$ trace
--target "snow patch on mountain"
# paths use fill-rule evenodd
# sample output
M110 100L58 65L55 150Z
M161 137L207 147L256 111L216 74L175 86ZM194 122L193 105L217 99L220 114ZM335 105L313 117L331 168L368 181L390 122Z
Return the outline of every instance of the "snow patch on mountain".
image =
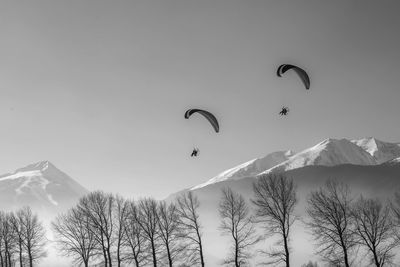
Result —
M400 163L400 157L392 160L391 161L396 163Z
M50 203L51 203L56 206L58 206L58 202L54 200L52 194L48 193L48 190L47 192L46 188L50 182L50 181L44 178L45 177L40 177L41 183L42 181L41 185L42 189L46 192L46 195Z
M398 143L394 143L384 142L372 137L369 137L356 140L354 140L350 141L352 142L366 151L372 156L373 156L377 164L381 164L390 160L400 157L400 144Z
M39 170L32 170L34 171L30 171L16 172L12 174L3 176L0 177L0 181L7 180L7 179L12 180L24 177L30 178L28 177L36 177L41 175L41 171Z
M391 166L396 165L400 165L400 157L398 157L383 163L382 165L387 165Z

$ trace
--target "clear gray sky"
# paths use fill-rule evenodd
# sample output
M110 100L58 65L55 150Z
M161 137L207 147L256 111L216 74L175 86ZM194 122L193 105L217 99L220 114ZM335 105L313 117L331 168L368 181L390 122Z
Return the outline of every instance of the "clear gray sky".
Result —
M399 1L335 0L294 0L290 1L182 0L105 1L99 0L32 1L0 0L0 163L0 174L36 161L49 160L87 188L118 192L128 197L151 196L161 198L184 188L201 183L222 171L243 162L277 150L290 149L298 151L329 137L340 138L354 138L373 136L386 141L400 141L399 117L400 113L400 34ZM292 63L304 67L311 77L311 89L307 92L296 75L288 73L284 78L276 77L276 67L282 63ZM214 113L220 120L221 131L216 135L202 117L194 116L190 121L183 118L184 110L193 107L204 108ZM283 104L292 110L286 119L276 115ZM195 159L189 157L193 145L200 147L201 155Z

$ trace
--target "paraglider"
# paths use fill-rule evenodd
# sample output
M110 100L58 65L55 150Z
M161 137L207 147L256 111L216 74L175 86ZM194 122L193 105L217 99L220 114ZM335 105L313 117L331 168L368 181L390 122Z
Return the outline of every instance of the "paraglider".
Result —
M197 157L199 152L199 149L197 148L193 148L193 150L191 156L192 157Z
M199 109L188 109L185 113L184 117L186 118L184 119L189 119L194 113L198 113L205 117L210 123L217 134L219 131L219 124L215 116L211 113L207 111ZM191 152L191 157L197 157L199 153L199 149L195 147L194 146L192 153Z
M281 75L285 73L286 71L290 70L294 70L300 78L302 81L304 85L307 90L310 88L310 79L307 73L302 69L296 66L288 64L283 64L279 66L277 70L277 75L278 77L282 77Z
M284 106L283 105L281 112L280 110L279 115L284 116L288 115L289 111L289 108Z
M194 113L198 113L205 117L210 123L214 129L218 134L219 130L219 124L215 116L211 113L207 111L199 109L188 109L185 113L185 119L189 119Z

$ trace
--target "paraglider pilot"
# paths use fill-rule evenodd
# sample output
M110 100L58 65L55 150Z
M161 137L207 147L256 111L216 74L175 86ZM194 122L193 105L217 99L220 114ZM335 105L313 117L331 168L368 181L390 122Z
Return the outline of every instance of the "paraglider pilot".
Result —
M193 157L197 157L199 150L198 148L193 148L193 150L191 156L191 157L195 156Z
M283 108L282 106L282 110L278 113L282 116L284 116L288 115L289 109L289 108L284 106Z

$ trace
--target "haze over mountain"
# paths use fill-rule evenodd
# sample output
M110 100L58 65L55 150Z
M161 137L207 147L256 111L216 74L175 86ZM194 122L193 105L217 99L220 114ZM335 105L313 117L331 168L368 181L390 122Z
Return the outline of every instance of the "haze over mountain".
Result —
M298 204L295 210L295 214L305 218L306 199L309 193L323 185L329 179L336 179L349 185L355 197L361 194L367 197L377 197L385 201L393 196L394 191L400 190L400 144L384 142L374 138L370 137L356 140L338 139L327 139L313 146L298 153L288 152L274 152L262 158L249 161L221 173L206 182L189 189L200 199L200 216L201 222L204 226L204 234L205 252L208 257L210 266L217 266L226 254L228 238L220 235L218 228L219 224L218 205L220 200L222 188L229 187L240 193L248 200L253 196L253 182L261 175L276 172L282 172L294 180L297 186L297 192ZM292 263L295 267L305 263L310 259L319 260L314 254L315 250L313 246L312 237L302 223L298 220L292 228ZM265 250L270 247L275 239L271 238L261 243L258 248ZM358 266L366 266L364 262L357 262ZM168 199L172 201L177 194L173 194Z

